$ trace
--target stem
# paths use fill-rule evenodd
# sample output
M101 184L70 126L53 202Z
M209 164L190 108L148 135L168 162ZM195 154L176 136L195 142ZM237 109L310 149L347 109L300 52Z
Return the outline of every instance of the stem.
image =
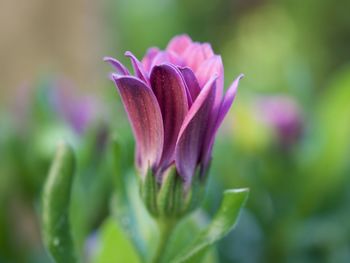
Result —
M155 255L152 261L152 263L158 263L162 262L169 241L171 237L171 234L174 229L176 225L176 221L168 220L169 221L160 220L158 223L160 234L159 242L156 251Z

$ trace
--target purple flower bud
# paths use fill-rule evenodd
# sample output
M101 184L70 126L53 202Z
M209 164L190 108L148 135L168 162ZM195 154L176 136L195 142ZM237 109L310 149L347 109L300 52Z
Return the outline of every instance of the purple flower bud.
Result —
M299 106L296 101L290 97L279 95L274 96L268 96L257 99L257 107L258 115L262 121L271 127L275 130L281 145L284 147L288 147L296 142L300 136L302 131L303 121L302 114Z
M215 136L219 127L233 102L241 75L233 82L224 95L224 71L221 57L213 52L210 44L194 42L186 35L181 35L173 38L164 51L157 48L150 48L141 62L129 51L124 54L130 58L134 71L134 75L130 74L126 67L116 60L107 56L105 60L114 67L116 72L111 75L117 87L132 127L136 142L136 164L143 178L145 178L149 170L156 176L157 182L161 183L169 167L176 166L176 172L187 186L189 186L197 170L203 178L208 168Z

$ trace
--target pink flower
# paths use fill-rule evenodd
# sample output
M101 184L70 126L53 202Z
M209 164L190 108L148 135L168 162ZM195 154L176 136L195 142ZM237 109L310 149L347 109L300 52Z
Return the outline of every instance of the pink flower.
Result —
M198 169L201 176L205 175L209 165L214 139L218 129L233 102L241 75L234 81L225 94L223 90L224 72L221 57L213 52L210 44L194 42L186 35L181 35L173 38L169 43L166 49L150 48L141 62L129 51L124 54L130 58L135 74L131 75L126 67L114 58L106 57L105 60L113 66L116 72L111 75L117 87L129 118L136 141L136 164L143 177L149 169L153 171L160 183L167 168L175 164L178 175L188 184Z
M262 121L274 129L282 146L286 146L287 147L296 143L302 132L303 128L303 123L302 114L299 106L295 100L291 97L280 95L273 96L268 96L262 97L258 99L256 104L258 113Z

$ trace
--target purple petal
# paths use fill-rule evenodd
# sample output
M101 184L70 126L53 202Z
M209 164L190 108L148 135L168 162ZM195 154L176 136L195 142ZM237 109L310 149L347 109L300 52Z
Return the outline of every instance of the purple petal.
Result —
M131 59L132 65L133 66L136 77L137 77L143 81L147 84L149 84L149 80L146 72L143 67L142 63L129 51L127 51L126 53L125 51L125 56L129 57Z
M210 119L210 123L212 123L216 120L218 113L223 97L223 65L222 61L221 56L216 55L206 60L200 67L195 74L201 87L207 83L211 76L215 75L219 76L216 82L216 89L215 100L212 113Z
M164 148L160 164L161 169L165 169L173 160L175 147L179 132L184 119L188 111L187 94L186 96L185 84L178 69L169 64L164 64L159 66L155 66L152 71L150 78L151 85L154 93L158 101L162 115L164 130Z
M227 91L223 99L219 109L217 117L212 124L212 128L209 128L204 145L203 146L203 152L202 150L203 155L202 159L204 167L206 167L211 157L212 147L214 142L215 136L224 118L228 112L235 98L239 81L244 75L242 74L236 78Z
M185 81L187 88L189 94L191 99L191 104L188 105L191 105L192 103L197 97L201 90L196 77L191 69L187 67L183 68L180 67L179 69Z
M122 75L130 75L130 74L128 70L122 63L115 59L111 57L104 57L104 59L103 60L113 66L114 69L116 70L117 74Z
M229 88L226 93L224 97L223 101L221 105L217 122L216 126L219 127L221 124L224 118L228 112L230 108L231 107L236 95L239 82L244 76L243 74L240 74L234 81Z
M175 160L177 169L180 175L185 181L186 183L190 183L191 179L195 172L196 167L198 163L206 132L207 126L207 122L211 113L215 98L216 80L217 76L214 76L203 88L187 114L181 128L176 146L176 153Z
M134 133L136 144L137 165L143 175L145 175L149 166L154 167L158 164L161 156L163 145L163 138L164 134L160 109L156 98L150 88L146 86L143 82L136 78L131 76L125 76L123 77L115 78L114 80L117 86Z

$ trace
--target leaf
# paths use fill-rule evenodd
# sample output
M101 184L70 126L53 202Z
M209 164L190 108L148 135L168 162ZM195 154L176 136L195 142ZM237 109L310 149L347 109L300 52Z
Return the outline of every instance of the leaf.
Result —
M170 262L172 258L174 258L178 255L179 251L186 249L193 241L193 237L199 235L202 229L207 226L209 222L209 218L200 210L198 210L187 217L186 217L180 222L171 235L164 258L164 262ZM202 262L211 263L216 262L216 252L213 248L208 254L205 261L200 261Z
M43 198L43 213L42 217L43 223L43 233L46 246L57 263L73 263L77 262L72 239L69 220L69 211L71 191L75 167L75 160L73 151L69 145L63 142L59 144L44 187Z
M236 189L232 190L225 190L223 200L221 205L215 216L211 222L197 237L193 243L184 250L178 254L178 256L170 262L176 263L187 262L200 262L201 258L205 255L205 253L208 249L212 245L221 239L232 230L237 223L240 211L246 200L248 196L249 190L247 189Z

